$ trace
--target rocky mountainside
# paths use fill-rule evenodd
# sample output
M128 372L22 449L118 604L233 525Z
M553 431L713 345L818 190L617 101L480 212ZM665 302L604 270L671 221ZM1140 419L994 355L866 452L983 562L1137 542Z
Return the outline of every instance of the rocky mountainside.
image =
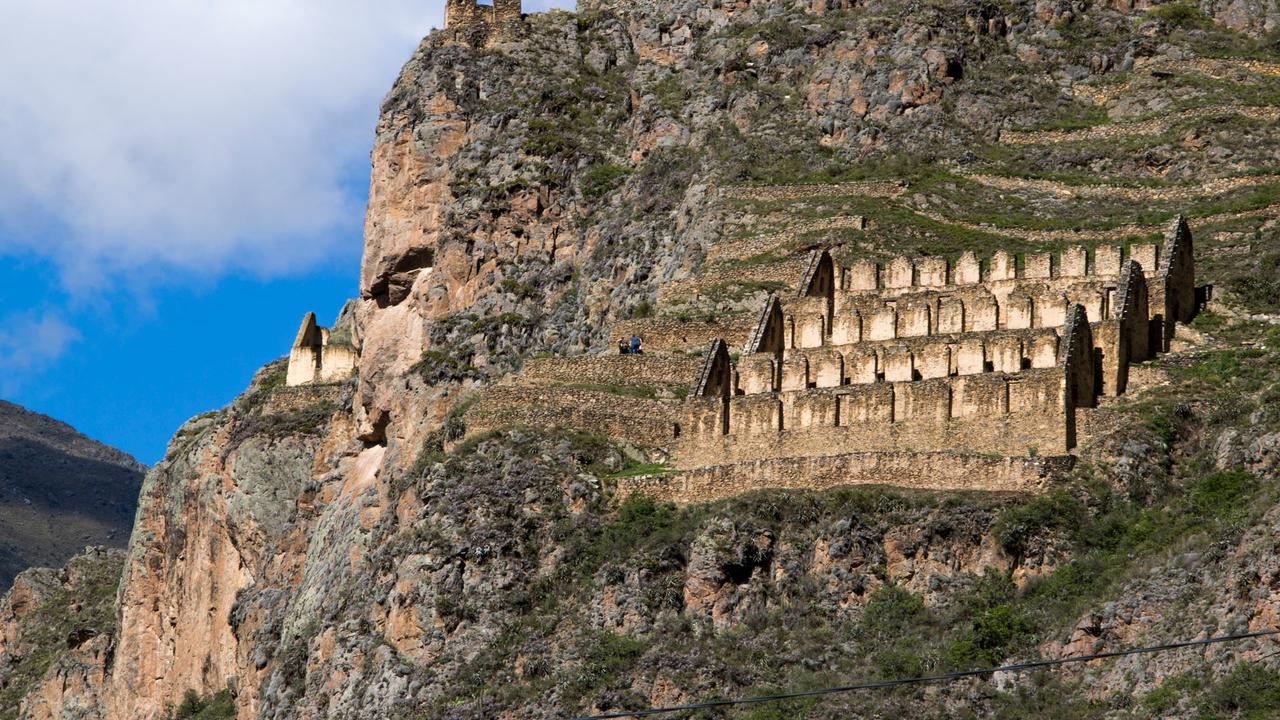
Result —
M137 505L137 493L147 468L126 454L85 437L66 424L0 400L0 587L9 588L18 572L34 566L60 566L87 545L110 545L122 548L127 543Z
M359 376L349 384L285 388L283 363L267 365L234 404L188 421L146 483L111 617L91 614L66 641L7 620L0 649L36 642L41 665L0 668L9 717L551 718L935 672L1273 627L1280 621L1280 315L1280 143L1278 5L1260 0L1152 3L1038 0L929 2L809 0L581 2L577 12L533 13L510 35L432 32L396 80L378 123L354 341L360 352ZM1073 473L1040 497L855 488L819 493L765 491L689 508L612 497L615 478L637 471L641 453L586 432L511 426L459 443L469 397L536 354L605 351L620 327L699 322L734 335L767 292L790 284L798 258L819 245L848 258L1153 240L1181 212L1196 231L1198 282L1213 284L1213 299L1173 352L1144 367L1149 388L1104 405ZM1063 669L691 715L698 718L977 717L1265 717L1280 701L1276 641L1262 639ZM65 619L77 592L111 593L115 578L72 572L33 578L7 597L6 618L35 606Z

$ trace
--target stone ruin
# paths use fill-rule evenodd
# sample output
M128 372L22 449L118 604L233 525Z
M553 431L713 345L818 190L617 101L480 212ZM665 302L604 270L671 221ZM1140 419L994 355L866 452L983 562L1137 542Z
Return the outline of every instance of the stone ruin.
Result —
M583 390L559 403L554 387L532 392L510 388L501 422L476 422L476 430L513 422L574 425L669 449L676 475L618 480L621 492L639 491L677 501L707 500L761 487L822 488L845 484L878 483L935 489L1038 490L1072 461L1071 453L1081 442L1081 419L1104 398L1125 393L1131 364L1169 350L1176 324L1190 321L1197 310L1192 238L1185 219L1176 220L1161 245L1081 247L1017 258L1001 249L984 263L971 251L952 262L940 257L898 257L882 264L866 260L841 267L826 250L815 250L795 291L766 299L736 359L724 338L710 337L682 401L634 403L631 417L614 418L608 407L594 408ZM565 367L527 365L524 373L568 380L585 373L621 377L644 362L650 374L679 371L678 357L624 358L601 356L559 359ZM511 412L529 396L543 399L537 408Z
M489 36L494 32L514 27L522 18L521 0L492 0L492 4L481 4L475 0L446 0L444 23L445 30L453 32L455 36L462 34L478 34Z
M303 318L290 352L285 385L292 387L305 385L343 382L353 375L357 364L357 353L351 342L346 308L332 332L327 328L318 326L315 313L309 311Z

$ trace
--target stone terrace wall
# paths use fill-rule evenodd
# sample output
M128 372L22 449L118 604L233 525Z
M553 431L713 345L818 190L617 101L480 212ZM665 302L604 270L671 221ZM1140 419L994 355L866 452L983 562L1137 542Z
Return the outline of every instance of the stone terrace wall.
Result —
M520 374L523 382L552 382L609 385L646 386L677 386L684 389L698 373L702 358L692 356L634 355L614 354L585 356L533 358L526 360Z
M714 294L717 287L735 285L748 286L772 283L781 286L794 286L805 271L807 261L804 256L781 259L770 263L720 266L709 273L691 278L663 283L659 288L656 299L660 306L668 306L703 295L710 296Z
M876 452L953 451L1006 455L1059 454L1070 450L1072 439L1062 368L1026 370L1016 375L995 373L912 382L891 382L735 396L719 403L703 398L689 402L679 449L679 467L691 468L764 459L828 455L852 448ZM727 413L728 434L722 434L723 413Z
M997 250L984 264L973 251L964 252L954 263L942 257L926 257L912 258L900 256L883 263L867 260L857 261L841 269L839 287L847 291L892 295L913 290L936 289L973 285L1001 283L1016 280L1093 279L1113 279L1119 275L1125 254L1119 246L1101 245L1093 249L1092 257L1084 246L1073 246L1056 255L1047 252L1026 254L1020 263L1017 257L1003 250ZM1128 256L1148 268L1157 268L1161 247L1154 244L1135 244L1128 249Z
M991 372L1015 373L1028 368L1052 368L1058 363L1059 329L1047 328L946 334L829 345L814 348L794 347L786 351L781 370L774 375L789 373L803 376L795 380L778 379L786 384L819 387L877 382L887 379L899 381ZM745 357L738 365L744 370L777 362L770 352ZM740 369L739 390L755 382L742 382Z
M620 338L629 338L634 334L643 339L645 350L686 351L696 351L700 353L711 340L722 337L731 347L739 347L745 342L750 331L753 318L745 316L726 315L713 320L691 319L687 320L668 316L628 320L617 323L610 332L613 342ZM685 380L692 383L692 375Z
M1050 458L996 457L950 453L903 452L890 454L867 452L767 460L708 467L665 476L647 476L617 479L616 489L619 497L642 493L655 499L680 503L709 502L760 489L822 490L851 485L889 485L921 490L952 491L976 491L1041 492L1048 488L1055 476L1070 469L1073 460L1071 456Z
M679 401L661 401L603 392L567 388L514 385L496 385L485 390L478 401L465 412L464 419L467 437L508 425L524 425L536 427L562 426L579 428L650 447L670 447L675 439Z

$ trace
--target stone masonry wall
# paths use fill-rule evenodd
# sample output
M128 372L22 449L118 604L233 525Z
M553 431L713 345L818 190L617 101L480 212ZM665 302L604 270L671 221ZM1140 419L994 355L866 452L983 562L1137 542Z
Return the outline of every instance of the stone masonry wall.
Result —
M911 382L892 382L736 396L728 399L720 412L728 412L728 434L719 433L716 423L698 420L708 412L705 399L699 401L686 418L678 455L682 469L755 460L834 454L845 448L883 452L938 450L1006 455L1059 454L1070 450L1062 369L1026 370L1016 376L997 373Z
M584 429L649 447L671 447L676 436L678 401L661 401L603 392L569 388L499 385L487 389L464 416L467 436L472 436L504 426L521 425L536 427L564 426Z
M520 378L527 382L552 382L607 385L658 386L676 386L684 388L698 372L701 358L689 355L643 355L633 356L614 354L584 356L531 358L525 361Z
M646 476L617 479L616 491L619 498L640 492L657 500L685 503L709 502L760 489L822 490L849 485L880 484L922 490L1027 492L1041 492L1048 488L1056 474L1070 469L1073 457L996 457L950 453L907 452L893 453L859 452L824 456L763 460L689 470L674 475Z
M615 341L619 338L629 338L634 334L643 340L646 350L683 351L700 351L711 339L722 338L733 348L740 347L746 340L751 328L752 317L727 315L713 319L684 319L669 316L633 319L617 323L611 331L611 336Z

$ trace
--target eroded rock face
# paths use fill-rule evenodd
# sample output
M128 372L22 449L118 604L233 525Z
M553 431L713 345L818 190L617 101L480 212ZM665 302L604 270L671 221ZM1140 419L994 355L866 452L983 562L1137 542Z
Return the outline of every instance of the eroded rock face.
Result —
M101 695L106 717L151 718L179 703L189 689L206 695L228 688L236 692L241 717L255 717L261 701L257 691L293 624L304 622L315 612L326 581L307 578L308 559L328 558L320 551L350 553L356 541L340 521L378 495L370 485L378 465L364 457L350 418L350 389L345 386L280 387L281 361L262 370L247 394L227 409L196 418L179 430L164 461L148 477L118 601L118 624L113 655ZM337 536L329 535L320 549L310 546L333 523L339 523Z
M124 558L122 550L91 546L72 558L63 569L35 568L21 573L0 601L0 710L11 716L35 720L71 718L94 720L106 717L102 694L114 631L113 601Z

